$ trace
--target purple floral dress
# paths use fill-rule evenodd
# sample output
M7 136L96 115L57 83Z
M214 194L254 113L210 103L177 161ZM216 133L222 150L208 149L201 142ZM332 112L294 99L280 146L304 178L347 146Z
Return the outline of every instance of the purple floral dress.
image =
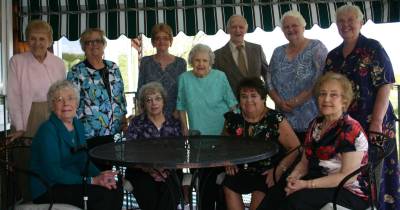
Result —
M375 40L367 38L360 34L356 45L352 52L344 59L342 52L343 48L343 43L328 54L326 62L325 70L341 73L347 76L352 83L355 94L355 99L350 106L348 112L353 118L360 122L365 131L368 131L373 109L379 88L384 85L394 83L395 81L392 65L388 56L381 44ZM399 166L398 168L397 148L389 157L384 160L380 189L379 199L380 205L380 209L400 209ZM384 133L391 137L396 138L395 117L391 103L389 103L383 122L382 128Z
M168 115L165 116L166 119L161 128L159 129L150 121L145 113L142 113L132 119L129 125L126 135L127 140L146 139L151 138L168 137L177 136L181 136L181 128L180 121L173 118L172 116Z

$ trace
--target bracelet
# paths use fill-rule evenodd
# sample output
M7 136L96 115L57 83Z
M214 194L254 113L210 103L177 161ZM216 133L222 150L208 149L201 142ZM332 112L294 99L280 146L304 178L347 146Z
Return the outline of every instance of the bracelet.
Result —
M315 184L314 180L310 180L310 187L311 189L315 189L316 188L316 184Z

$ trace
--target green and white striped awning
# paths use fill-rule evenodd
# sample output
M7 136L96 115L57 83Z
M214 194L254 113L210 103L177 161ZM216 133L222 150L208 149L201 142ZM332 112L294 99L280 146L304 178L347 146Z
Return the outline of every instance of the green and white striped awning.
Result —
M220 29L225 30L228 18L233 14L241 14L248 20L250 33L259 27L266 31L271 31L279 24L281 15L288 10L295 9L300 11L306 19L308 28L316 24L323 28L328 28L335 19L335 10L342 5L351 2L361 7L366 20L370 19L376 23L395 22L400 22L400 0L364 0L342 1L338 0L326 1L320 1L314 0L308 1L292 0L288 1L276 0L157 0L19 0L19 11L20 36L21 40L25 40L24 30L30 20L37 19L42 19L50 23L53 28L55 41L64 36L71 40L77 40L82 32L89 27L99 27L103 29L109 39L115 39L124 34L128 37L136 37L142 33L149 36L153 25L162 22L167 23L172 26L175 35L179 30L188 35L196 35L200 30L208 34L214 34Z

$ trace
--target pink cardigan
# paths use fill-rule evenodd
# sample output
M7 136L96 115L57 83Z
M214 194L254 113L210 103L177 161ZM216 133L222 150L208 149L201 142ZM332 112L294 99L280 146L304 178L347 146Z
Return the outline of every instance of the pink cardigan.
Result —
M31 52L27 52L15 55L10 59L7 84L7 91L8 107L12 125L14 126L16 130L26 130L27 123L31 107L32 102L40 102L47 101L47 93L50 86L55 82L66 78L66 72L64 62L59 58L47 51L47 55L42 64L36 60Z

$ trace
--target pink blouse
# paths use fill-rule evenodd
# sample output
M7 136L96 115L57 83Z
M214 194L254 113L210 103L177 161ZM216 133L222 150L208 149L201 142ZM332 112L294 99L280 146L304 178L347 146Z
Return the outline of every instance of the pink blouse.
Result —
M66 71L64 63L61 59L49 52L48 51L45 59L42 64L35 58L31 52L28 52L15 55L10 59L7 84L7 91L8 107L12 125L14 126L16 130L26 130L27 124L32 102L43 102L47 101L47 93L50 86L55 82L66 78Z

